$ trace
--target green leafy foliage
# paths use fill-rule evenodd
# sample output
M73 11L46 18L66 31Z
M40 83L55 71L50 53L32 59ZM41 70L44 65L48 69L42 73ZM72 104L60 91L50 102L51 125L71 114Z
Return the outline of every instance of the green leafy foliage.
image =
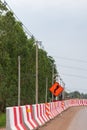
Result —
M65 92L65 99L68 99L66 98L71 99L76 99L74 98L83 99L87 99L87 94L81 93L78 91L74 91L69 93Z
M36 65L36 49L35 40L33 37L29 38L26 35L24 31L21 23L15 19L14 14L7 9L5 5L0 1L0 45L0 111L4 112L6 107L10 106L14 106L17 105L18 101L18 56L22 57L21 58L21 105L27 104L31 104L35 103L35 91ZM48 87L51 87L52 79L52 65L55 62L53 58L47 56L47 52L40 48L38 49L39 59L38 57L39 67L38 66L39 74L38 73L39 80L39 103L41 102L45 102L46 80L46 76L48 79ZM50 93L48 90L48 96L50 101ZM56 66L55 67L55 73L57 73Z

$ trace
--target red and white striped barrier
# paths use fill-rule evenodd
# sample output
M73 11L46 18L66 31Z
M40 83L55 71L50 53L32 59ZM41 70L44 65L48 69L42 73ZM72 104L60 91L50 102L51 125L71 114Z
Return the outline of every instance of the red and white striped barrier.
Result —
M57 106L56 102L53 102L53 107L55 111L55 116L57 116L59 114L57 110Z
M35 119L34 118L34 114L32 109L32 105L25 105L27 106L23 106L21 107L23 112L23 116L24 122L27 128L31 130L35 129L39 126Z
M6 130L27 130L23 122L22 110L21 107L8 107L10 108L6 108L6 118L7 116L6 121Z
M59 107L58 101L54 103L57 103L55 104L55 108L57 112L57 116L59 114L59 110L58 105Z
M42 117L46 123L47 121L48 123L49 117L48 119L45 113L45 109L44 104L40 104L40 108Z
M51 120L50 119L46 112L46 107L44 102L43 104L40 105L43 105L43 113L47 121Z
M45 106L46 116L50 119L49 115L50 111L50 107L49 103L45 103Z
M87 105L87 100L85 98L84 101L84 105Z
M38 104L34 104L36 105L32 105L33 107L35 119L38 123L40 126L44 125L45 123L42 117L41 116L40 109L40 105Z
M46 121L44 118L43 113L43 106L42 108L41 104L38 104L39 116L40 118L43 122L44 125Z
M50 113L52 113L54 119L55 116L57 116L57 111L56 111L54 103L56 102L51 102L50 105Z
M52 118L52 120L55 116L55 115L53 107L53 103L51 101L50 106L50 115Z
M69 99L71 100L66 100L53 102L40 104L29 105L21 106L7 107L6 110L6 130L34 130L38 128L38 127L43 125L47 122L55 117L62 112L70 107L75 106L84 106L86 105L87 107L87 99Z
M70 103L69 100L63 100L64 102L64 108L65 110L69 108L70 107Z
M84 100L79 100L80 105L84 105Z
M51 111L50 103L45 103L46 115L49 117L47 118L53 119L54 117L53 113Z
M60 114L63 110L61 106L61 101L58 101L58 105L57 109L59 113Z

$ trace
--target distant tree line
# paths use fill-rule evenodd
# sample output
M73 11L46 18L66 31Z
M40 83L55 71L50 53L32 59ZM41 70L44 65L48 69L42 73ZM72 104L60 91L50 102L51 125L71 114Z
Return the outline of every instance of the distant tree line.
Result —
M71 99L76 98L83 99L87 99L87 94L81 93L78 91L75 91L71 92L67 93L69 92L65 92L65 99Z

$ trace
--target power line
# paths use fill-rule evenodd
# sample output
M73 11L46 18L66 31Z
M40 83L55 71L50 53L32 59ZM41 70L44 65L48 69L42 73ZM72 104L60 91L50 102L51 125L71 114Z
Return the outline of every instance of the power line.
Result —
M3 4L8 7L8 8L14 15L17 20L21 23L23 28L25 32L28 36L32 38L32 36L35 40L36 43L38 41L36 37L35 37L31 31L29 31L29 29L22 23L24 22L21 22L21 21L18 17L14 12L7 2L5 1L7 0L4 0ZM42 42L40 42L38 43L40 47L44 50L44 46L43 46Z
M79 59L69 58L57 56L53 56L59 59L61 59L71 61L84 63L87 63L87 61Z
M14 12L6 1L4 0L3 4L6 6L7 6L7 7L14 15L17 20L22 23L22 25L26 34L28 34L28 36L33 37L34 37L36 41L37 41L37 40L33 34L32 35L31 31L28 30L28 29L21 21Z
M79 75L69 74L61 73L61 75L72 77L78 78L85 79L87 80L87 77L85 76L80 75L79 77Z
M77 67L69 66L62 65L58 64L59 67L64 67L65 68L78 70L87 71L87 69Z

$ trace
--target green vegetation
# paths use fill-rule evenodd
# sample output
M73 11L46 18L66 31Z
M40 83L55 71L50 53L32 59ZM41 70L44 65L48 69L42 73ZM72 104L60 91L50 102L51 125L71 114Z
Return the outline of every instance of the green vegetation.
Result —
M21 58L21 105L27 104L31 104L35 103L35 85L36 61L36 46L34 37L28 38L24 31L21 23L15 19L14 14L7 9L4 4L0 1L0 111L3 112L5 111L6 107L10 106L14 106L17 105L18 99L18 56L22 57ZM45 98L46 80L46 76L48 79L48 84L49 88L51 86L52 74L52 66L55 62L53 58L54 57L48 56L46 51L40 48L38 50L39 56L38 60L39 64L38 68L39 72L38 74L39 80L39 103L41 102L45 102ZM49 91L48 95L49 99L47 100L50 100L50 97L51 95ZM57 73L56 67L55 65L54 72Z
M82 99L87 99L87 94L84 94L77 91L73 91L75 92L71 92L69 93L65 92L65 99L68 99L66 98L71 99L77 98Z
M4 113L0 113L0 128L7 126L6 125L6 114Z

